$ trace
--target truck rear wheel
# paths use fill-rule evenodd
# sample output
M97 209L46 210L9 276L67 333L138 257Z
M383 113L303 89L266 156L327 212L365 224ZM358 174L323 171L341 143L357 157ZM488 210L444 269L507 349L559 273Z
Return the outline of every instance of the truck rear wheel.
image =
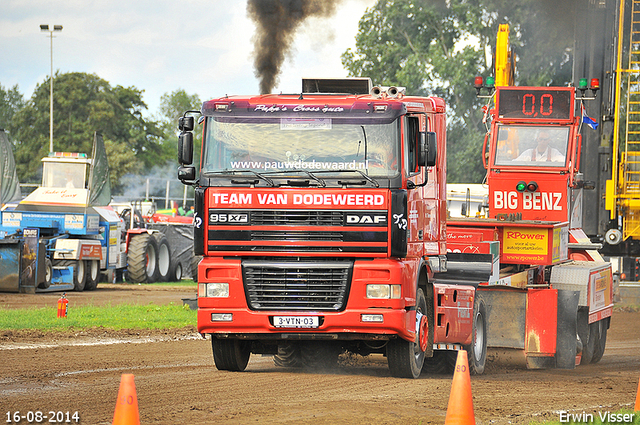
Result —
M479 375L483 373L485 368L487 351L486 316L486 308L483 301L476 296L474 304L473 320L472 341L470 345L464 347L467 352L468 356L469 371L471 375Z
M421 350L419 342L419 332L416 332L416 341L409 341L399 338L390 341L387 346L387 358L390 371L393 376L398 377L415 379L419 377L425 360L425 352ZM418 289L416 300L416 313L423 315L427 314L427 309L426 300L422 289Z
M91 291L96 289L100 279L100 264L99 260L91 260L86 262L88 267L87 274L87 278L85 286L85 290Z
M244 371L248 363L250 355L250 342L241 340L218 339L212 338L212 342L213 356L215 365L218 370L237 371Z
M151 283L157 281L158 269L157 265L158 247L155 237L145 232L140 234L132 235L129 243L128 252L128 262L127 277L130 282L135 283Z
M158 247L158 264L157 262L158 274L157 281L169 281L170 277L171 255L168 241L165 235L161 233L155 233L154 236L156 239Z

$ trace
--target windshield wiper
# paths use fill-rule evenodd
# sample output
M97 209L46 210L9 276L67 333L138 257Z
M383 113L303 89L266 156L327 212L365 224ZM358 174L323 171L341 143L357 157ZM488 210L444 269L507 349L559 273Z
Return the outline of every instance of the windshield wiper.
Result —
M230 175L235 175L241 173L250 173L260 179L265 181L269 186L274 187L276 186L272 179L267 177L262 174L252 170L244 169L246 170L224 170L220 171L210 172L203 173L204 176L209 176L218 174L223 176Z
M368 181L373 184L376 188L380 187L379 183L375 180L360 170L355 169L353 170L321 170L314 172L317 173L343 173L347 172L354 173L354 172L359 174Z
M303 173L318 183L322 187L326 187L326 182L322 179L321 179L314 175L314 173L304 170L298 169L294 169L296 170L287 170L271 172L270 171L269 175L282 174Z

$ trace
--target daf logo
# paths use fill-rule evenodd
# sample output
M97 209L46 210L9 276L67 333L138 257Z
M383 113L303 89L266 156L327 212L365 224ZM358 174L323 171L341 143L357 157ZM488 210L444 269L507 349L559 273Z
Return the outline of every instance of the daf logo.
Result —
M363 215L350 214L346 214L346 224L363 224L386 225L386 216L382 215L362 214Z

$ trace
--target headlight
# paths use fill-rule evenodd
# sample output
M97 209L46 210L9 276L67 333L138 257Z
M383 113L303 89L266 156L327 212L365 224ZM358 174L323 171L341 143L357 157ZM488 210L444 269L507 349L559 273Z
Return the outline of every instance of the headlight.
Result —
M198 283L198 297L224 298L229 297L229 283Z
M367 298L376 299L399 299L401 296L401 286L399 285L370 284L368 284L366 288L366 294Z

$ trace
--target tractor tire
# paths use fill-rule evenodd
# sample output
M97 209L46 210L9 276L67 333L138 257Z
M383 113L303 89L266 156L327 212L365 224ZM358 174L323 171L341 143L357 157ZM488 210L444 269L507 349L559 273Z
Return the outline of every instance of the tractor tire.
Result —
M132 283L152 283L157 281L158 271L158 245L155 237L148 233L142 233L131 236L128 249L128 259L127 280Z
M324 371L335 369L337 366L339 356L342 350L340 346L330 341L302 341L299 346L300 350L300 357L304 367L311 370Z
M171 260L171 253L169 245L168 240L163 233L154 233L154 236L156 239L158 247L158 261L157 265L158 271L157 281L162 282L166 282L170 280Z
M90 260L86 261L87 269L87 278L85 286L85 290L90 291L95 290L97 287L101 276L100 271L100 260Z
M300 352L300 345L297 343L285 343L278 345L278 353L274 357L274 364L279 367L298 368L303 366L302 360Z
M427 374L434 375L450 375L454 372L457 359L457 351L451 351L435 350L431 358L425 358L425 359L422 371Z

